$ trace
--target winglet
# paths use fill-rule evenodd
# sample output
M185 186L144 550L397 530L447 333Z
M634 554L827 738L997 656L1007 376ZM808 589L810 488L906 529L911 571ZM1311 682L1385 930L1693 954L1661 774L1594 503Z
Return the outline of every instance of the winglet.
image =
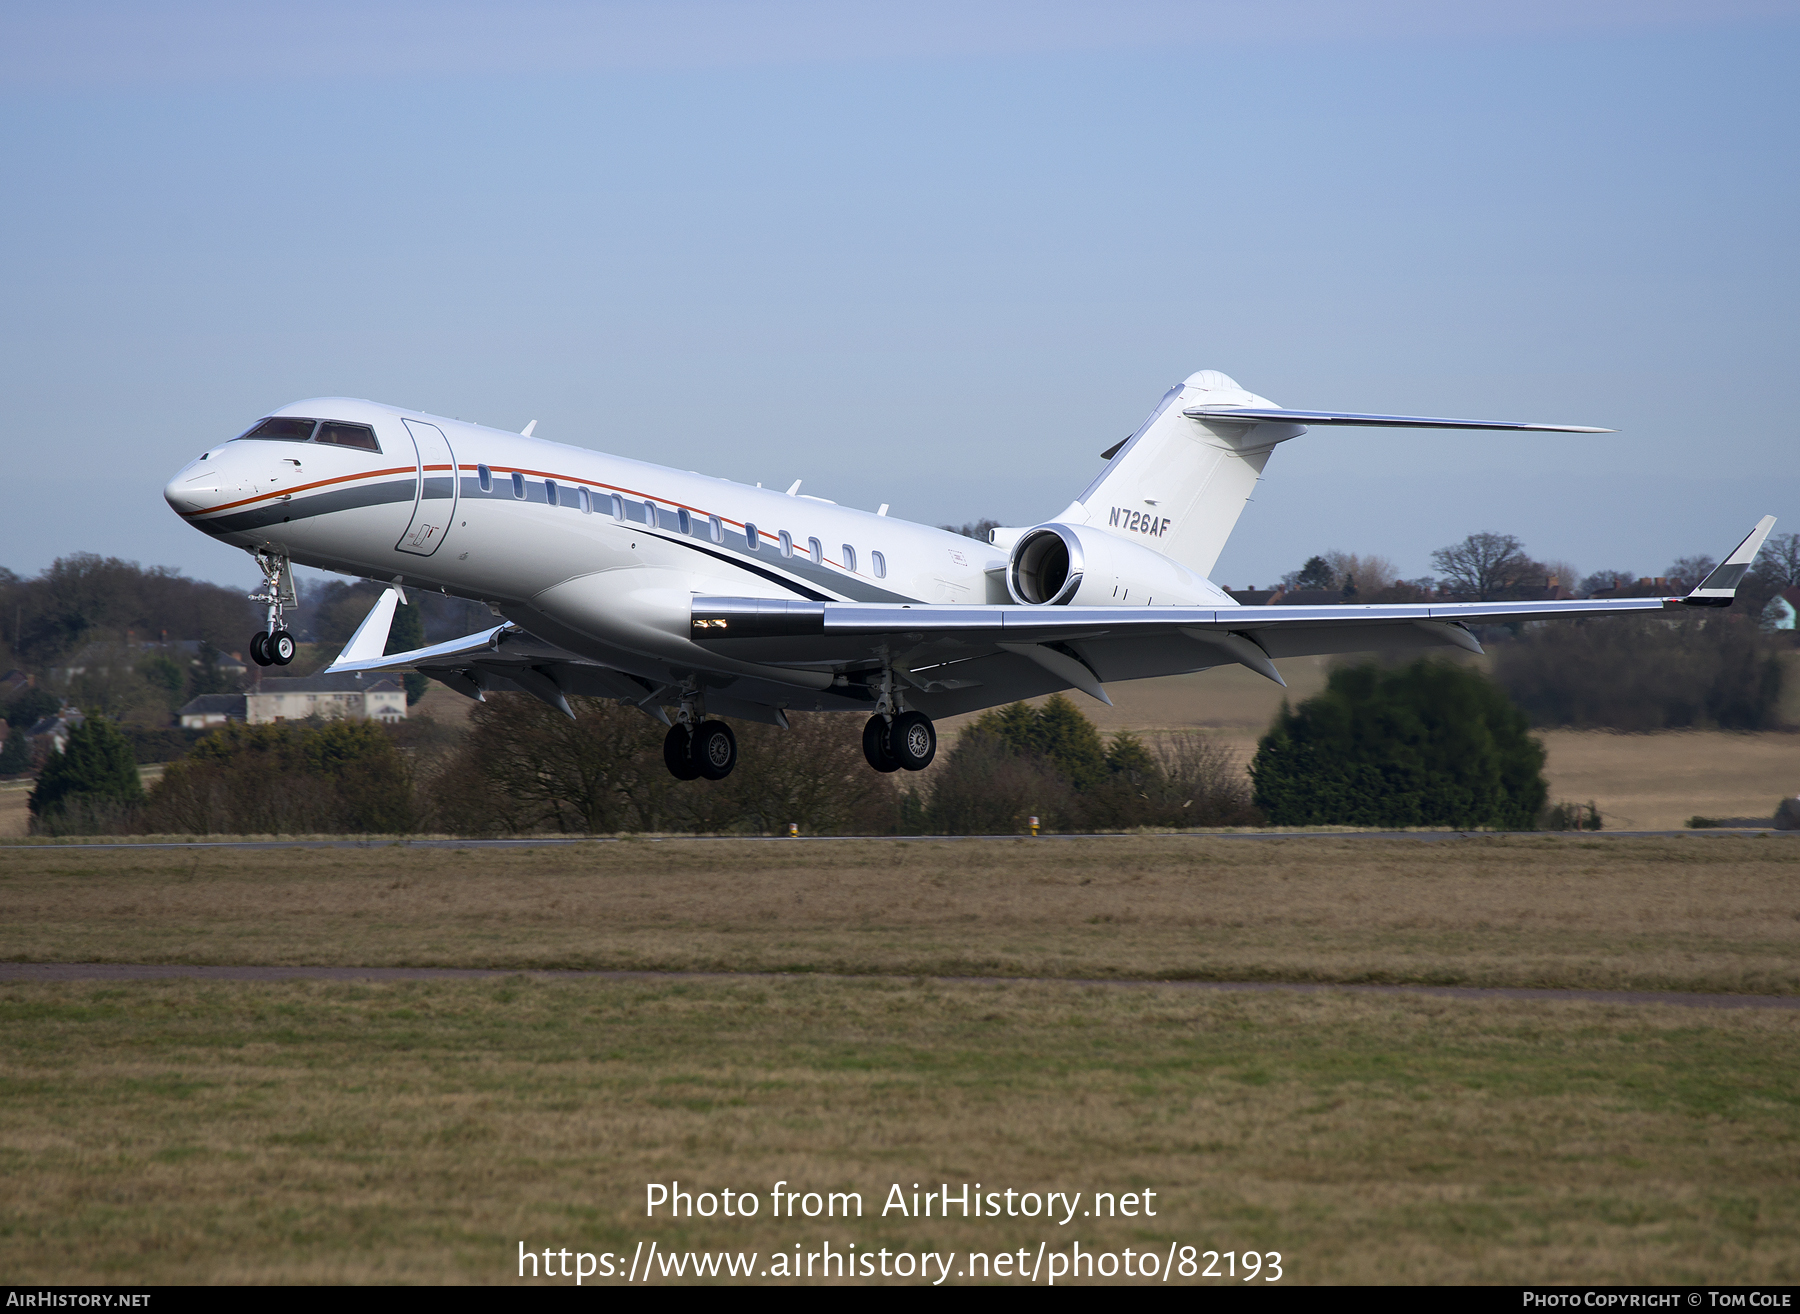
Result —
M1681 600L1685 605L1725 607L1732 604L1738 586L1776 523L1774 515L1765 515L1751 532L1726 559Z
M378 659L384 654L396 606L400 600L400 591L393 586L385 590L335 661L323 673L330 673L339 669L341 664Z

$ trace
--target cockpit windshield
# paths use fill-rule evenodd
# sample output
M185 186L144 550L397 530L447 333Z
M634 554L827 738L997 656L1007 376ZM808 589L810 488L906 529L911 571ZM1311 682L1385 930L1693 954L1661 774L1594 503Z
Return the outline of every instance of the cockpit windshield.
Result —
M371 426L345 422L294 417L268 417L239 436L244 439L302 442L312 441L326 444L350 447L378 453L382 450Z
M305 442L311 438L316 420L292 417L271 417L263 420L240 436L241 439L254 439Z

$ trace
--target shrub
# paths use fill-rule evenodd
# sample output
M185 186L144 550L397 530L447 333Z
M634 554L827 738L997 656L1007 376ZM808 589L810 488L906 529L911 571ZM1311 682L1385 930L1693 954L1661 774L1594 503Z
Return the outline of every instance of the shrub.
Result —
M1732 615L1677 620L1614 618L1547 623L1530 627L1516 642L1499 645L1495 651L1495 678L1536 725L1643 732L1679 728L1765 729L1777 724L1782 678L1777 642Z
M943 833L1019 833L1034 814L1045 831L1112 830L1144 826L1195 827L1256 824L1259 818L1250 804L1248 783L1228 749L1204 736L1189 734L1160 735L1147 744L1128 731L1115 734L1110 746L1070 699L1057 694L1038 709L1023 702L988 711L965 730L933 778L918 828Z
M1547 800L1543 745L1527 733L1526 718L1493 683L1471 668L1423 659L1396 670L1368 664L1334 670L1324 692L1292 709L1284 705L1251 764L1255 803L1274 825L1327 825L1531 829Z
M409 766L383 727L368 720L332 720L321 723L227 724L200 741L187 757L168 766L150 794L141 819L141 827L153 832L202 834L405 833L418 828Z
M494 693L471 711L470 731L432 785L440 829L467 834L528 833L547 830L574 833L653 831L784 833L790 821L807 833L892 833L897 823L895 782L870 771L861 754L862 718L838 714L789 713L790 728L735 722L741 763L727 780L678 782L668 774L661 754L666 728L633 708L599 698L571 697L575 722L534 698Z

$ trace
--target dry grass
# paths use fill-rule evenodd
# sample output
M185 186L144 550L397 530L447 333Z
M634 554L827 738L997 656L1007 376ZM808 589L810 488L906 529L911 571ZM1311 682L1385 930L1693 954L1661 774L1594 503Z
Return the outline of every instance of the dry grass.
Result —
M771 1252L801 1245L969 1252L1059 1246L1280 1250L1289 1282L1775 1283L1800 1277L1790 1226L1800 1199L1799 1019L1790 1013L1331 996L1204 995L1164 988L797 981L764 984L552 982L515 978L487 983L1 986L0 1156L9 1186L0 1214L0 1265L17 1283L512 1281L520 1245L631 1254L635 1244ZM1134 1222L879 1218L889 1184L970 1182L996 1190L1156 1190L1159 1216ZM756 1221L644 1219L644 1183L677 1179L688 1188L763 1192ZM800 1189L860 1190L867 1215L860 1222L771 1220L765 1194L781 1179Z
M379 847L275 850L18 847L0 849L0 960L666 969L1473 984L1800 993L1800 846L1781 838L1720 836L1633 840L1569 837L1491 837L1447 842L1146 836L1096 840L775 842L671 840L497 850Z

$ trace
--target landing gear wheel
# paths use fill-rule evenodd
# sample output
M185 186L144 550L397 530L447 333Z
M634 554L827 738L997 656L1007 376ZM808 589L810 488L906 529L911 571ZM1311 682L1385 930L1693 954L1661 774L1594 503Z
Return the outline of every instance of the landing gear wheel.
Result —
M693 738L686 725L678 724L671 728L664 741L663 754L666 767L677 780L695 780L700 773L692 751Z
M265 649L274 665L287 666L294 658L296 651L296 644L290 632L284 629L276 631L267 638Z
M910 710L895 718L889 730L887 747L890 755L899 767L911 771L923 770L934 759L936 748L936 732L931 720L922 713Z
M877 772L890 773L899 769L899 764L887 749L889 723L880 715L874 715L866 724L863 733L863 750L867 761Z
M738 754L734 734L728 725L718 720L708 720L700 725L692 737L692 761L700 776L710 780L721 780L730 774L736 763Z
M249 649L252 660L260 666L268 666L275 663L269 651L268 644L270 637L267 631L258 631L250 640Z

